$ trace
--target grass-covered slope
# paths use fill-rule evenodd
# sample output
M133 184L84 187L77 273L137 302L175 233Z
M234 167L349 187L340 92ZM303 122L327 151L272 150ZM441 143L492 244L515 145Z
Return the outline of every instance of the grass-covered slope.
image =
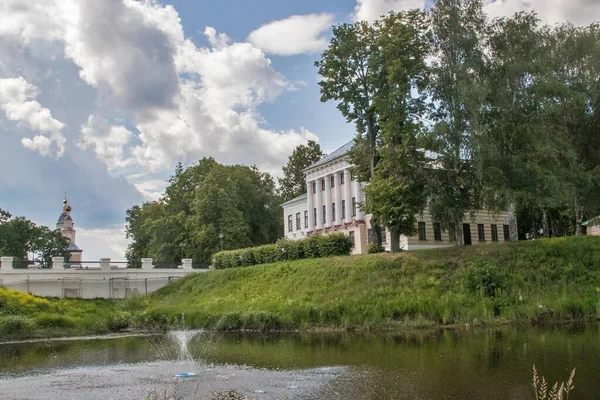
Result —
M42 337L68 336L106 333L130 326L131 314L122 310L119 303L112 301L99 299L93 300L46 298L40 298L24 293L0 287L0 341L6 340Z
M478 246L407 252L396 255L369 255L302 260L197 274L175 282L154 293L144 307L140 320L146 323L180 320L183 314L187 326L226 329L262 329L328 327L385 327L465 323L489 323L596 318L600 318L600 237L573 237L508 244L490 244Z

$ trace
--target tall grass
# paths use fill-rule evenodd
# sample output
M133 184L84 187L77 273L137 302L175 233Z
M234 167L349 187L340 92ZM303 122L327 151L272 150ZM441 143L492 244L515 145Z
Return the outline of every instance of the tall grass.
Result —
M402 253L398 255L380 254L291 261L201 274L180 280L158 291L150 297L148 307L139 315L142 323L169 323L184 312L186 326L227 330L248 329L259 330L321 327L354 328L386 328L440 324L487 324L520 321L533 323L559 320L594 319L600 317L600 237L574 237L513 244L499 244Z
M575 370L574 368L566 382L559 383L557 382L550 388L544 377L540 377L536 368L533 364L533 384L536 400L568 400L570 393L575 387L574 384Z

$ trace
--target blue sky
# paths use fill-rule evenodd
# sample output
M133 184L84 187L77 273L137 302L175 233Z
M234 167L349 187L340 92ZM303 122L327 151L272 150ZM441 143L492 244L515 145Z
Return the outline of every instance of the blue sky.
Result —
M332 24L365 19L370 21L391 10L430 6L433 0L330 0L326 1L240 0L201 1L181 0L41 0L34 2L2 0L0 8L0 207L53 227L60 212L64 193L69 196L78 233L78 245L84 249L84 258L95 259L105 255L121 260L127 243L123 231L126 208L158 197L178 160L189 164L209 155L224 163L255 164L261 169L277 175L294 147L309 140L318 140L326 151L334 150L352 138L353 130L331 103L321 104L315 62L328 42ZM508 15L519 10L537 10L541 19L549 24L568 20L580 25L600 19L600 2L593 0L555 0L550 4L543 0L496 0L485 5L490 16Z

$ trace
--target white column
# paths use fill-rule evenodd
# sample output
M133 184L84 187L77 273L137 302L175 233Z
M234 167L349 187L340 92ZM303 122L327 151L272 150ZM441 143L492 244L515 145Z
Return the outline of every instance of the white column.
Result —
M111 268L110 264L111 260L110 258L101 258L100 261L100 266L102 270L110 270Z
M52 264L51 269L64 269L64 257L52 257Z
M1 264L0 269L4 271L6 271L10 269L12 270L13 268L13 257L1 257L0 260Z
M141 259L142 265L142 269L152 269L153 267L153 259L151 258L143 258Z
M192 266L193 260L191 259L182 259L182 268L186 270L192 270Z
M349 224L352 220L352 207L351 186L350 173L347 168L344 172L344 178L345 200L345 222Z
M327 175L326 177L325 175L325 198L326 214L325 219L326 217L325 226L327 227L331 227L332 225L332 213L331 190L331 183L330 185L331 180L331 176Z
M355 199L357 204L361 202L362 202L362 190L360 181L357 178L354 182L355 186ZM356 218L358 220L362 220L363 218L363 213L361 209L357 205Z
M307 196L308 218L308 230L313 232L315 223L314 219L314 215L313 194L312 189L313 181L308 181L307 184Z
M341 208L340 183L340 177L339 172L334 174L334 184L335 210L335 225L339 226L340 224L341 226L341 218L342 212Z
M322 213L322 196L321 191L322 193L321 184L322 180L317 178L316 183L316 205L317 213L316 211L317 222L316 229L318 230L323 228Z

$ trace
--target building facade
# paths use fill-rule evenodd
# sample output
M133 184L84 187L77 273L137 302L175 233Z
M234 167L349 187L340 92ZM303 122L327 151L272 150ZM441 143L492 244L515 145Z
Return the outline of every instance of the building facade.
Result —
M351 141L309 167L305 170L307 193L283 204L285 237L294 240L302 239L308 235L316 233L326 234L340 232L353 237L355 245L354 254L367 253L367 247L373 238L369 215L365 214L358 205L365 200L363 192L365 184L354 178L351 171L352 166L348 158L348 152L352 146ZM516 232L511 232L510 219L515 217L508 211L497 213L480 210L472 216L466 216L463 221L464 243L469 245L490 242L507 241L516 236ZM457 242L452 234L442 230L439 223L433 221L427 207L419 218L416 236L400 236L400 248L406 250L452 246ZM388 252L390 249L390 233L386 229L383 233L383 244Z
M78 262L82 261L82 250L77 246L75 242L76 238L76 232L72 218L70 214L73 208L68 204L68 200L65 198L63 201L63 210L59 217L56 227L61 233L65 237L69 240L69 244L67 250L70 254L69 262Z

